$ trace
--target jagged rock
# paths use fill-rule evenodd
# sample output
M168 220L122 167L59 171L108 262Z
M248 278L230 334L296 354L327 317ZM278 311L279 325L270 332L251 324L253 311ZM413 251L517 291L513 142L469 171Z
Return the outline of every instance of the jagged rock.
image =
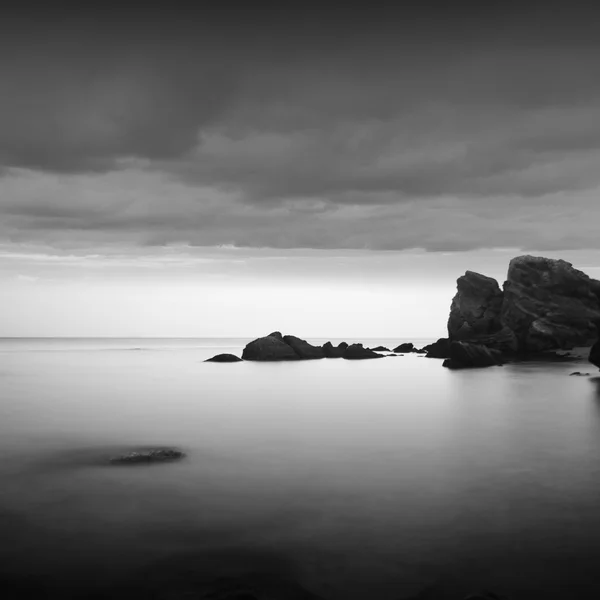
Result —
M443 366L452 369L456 369L493 366L503 364L501 352L484 346L465 342L450 342L449 357L444 361Z
M344 352L343 357L344 359L353 360L383 358L383 355L375 352L367 348L364 348L362 344L358 343L348 346Z
M299 357L306 360L311 359L320 359L325 358L325 353L322 347L315 346L297 337L289 335L283 336L283 341L290 346Z
M465 341L478 344L510 354L530 355L547 351L589 345L599 336L595 323L600 321L600 281L593 280L566 261L525 255L512 259L509 265L507 279L501 292L494 279L469 271L457 280L457 293L453 299L448 324L449 340L454 341Z
M435 342L426 346L422 349L426 352L426 356L430 358L449 358L450 354L450 341L446 338L440 338Z
M223 353L225 354L219 354L212 357L204 361L205 362L231 363L232 362L241 362L242 359L232 354Z
M333 346L328 340L322 347L324 353L326 358L342 358L346 349L348 348L348 344L345 342L341 342L337 347Z
M392 351L383 346L378 346L374 348L371 348L372 351L379 352L390 352Z
M529 256L519 256L510 261L507 280L504 286L504 297L501 316L502 323L516 334L520 351L527 353L589 345L595 341L598 334L595 323L600 321L600 282L590 279L586 274L573 268L571 263L560 260Z
M141 464L148 463L165 462L177 460L186 456L182 451L170 448L165 448L163 449L156 449L136 451L110 458L110 463L120 465Z
M247 344L242 353L242 359L250 361L272 361L299 360L300 358L291 346L285 342L280 332L274 332L267 336L255 340Z
M449 338L454 341L471 340L479 336L493 334L503 328L500 318L503 298L503 294L496 280L472 271L466 271L465 275L458 278L457 283L457 292L452 301L448 325Z
M417 352L417 349L415 348L413 343L407 342L409 343L403 343L399 345L395 348L392 350L395 352Z

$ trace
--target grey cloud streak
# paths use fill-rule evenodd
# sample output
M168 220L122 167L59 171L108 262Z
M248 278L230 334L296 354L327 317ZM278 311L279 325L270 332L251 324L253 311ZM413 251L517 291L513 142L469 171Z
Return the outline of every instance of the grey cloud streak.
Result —
M548 21L526 11L494 20L492 13L465 18L461 11L455 19L446 11L434 22L422 11L368 21L336 21L332 11L319 22L288 19L281 13L267 20L230 19L224 12L184 27L182 21L133 26L127 19L118 27L67 24L25 34L4 35L0 44L0 73L6 89L0 95L0 234L12 240L83 244L88 237L95 243L212 245L232 243L245 246L400 249L418 246L436 250L525 244L576 247L578 243L598 245L575 214L565 218L563 207L575 208L582 215L597 214L593 200L600 183L600 45L590 34L583 15L571 22L560 14Z

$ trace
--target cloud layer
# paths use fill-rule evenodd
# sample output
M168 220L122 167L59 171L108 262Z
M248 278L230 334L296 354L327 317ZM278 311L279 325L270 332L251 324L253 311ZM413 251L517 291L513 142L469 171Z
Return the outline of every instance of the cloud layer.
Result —
M124 11L109 7L100 15L42 13L32 16L13 14L0 31L0 70L5 91L0 97L0 237L14 243L45 243L53 246L166 245L171 244L333 248L460 250L497 246L550 248L600 247L590 222L600 217L597 198L600 185L600 46L591 29L594 15L556 7L541 14L522 6L520 12L463 6L430 11L411 9L390 11L286 6L278 11L266 6L191 14Z

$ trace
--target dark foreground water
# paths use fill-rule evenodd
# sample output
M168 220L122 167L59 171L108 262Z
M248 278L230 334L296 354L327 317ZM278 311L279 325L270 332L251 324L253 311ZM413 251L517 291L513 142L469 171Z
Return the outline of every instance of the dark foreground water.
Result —
M440 361L414 355L370 361L321 360L312 362L212 364L201 361L218 352L240 352L247 340L0 340L0 582L60 591L61 595L109 586L122 579L167 574L173 565L211 574L249 570L281 573L330 600L395 599L409 596L430 583L455 579L487 587L512 599L600 597L600 405L594 367L583 362L514 364L498 368L454 372L442 368ZM132 467L107 466L101 461L116 453L144 445L174 445L186 451L189 457L180 463ZM403 340L362 340L367 345L394 344ZM593 377L568 377L575 370L591 372Z

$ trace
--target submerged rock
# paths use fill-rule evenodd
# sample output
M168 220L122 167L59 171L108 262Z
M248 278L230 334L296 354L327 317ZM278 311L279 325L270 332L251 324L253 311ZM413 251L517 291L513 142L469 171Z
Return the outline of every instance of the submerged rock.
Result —
M223 354L219 354L212 357L203 362L217 362L221 363L240 362L242 361L242 359L232 354L225 353Z
M482 346L465 342L451 342L449 351L450 355L444 362L442 366L453 369L484 367L494 366L503 364L502 355L499 351Z
M272 361L299 360L300 358L291 346L285 342L280 332L274 332L266 336L255 340L247 344L242 353L242 359L250 361Z
M311 359L320 359L325 358L325 353L322 347L312 345L306 341L294 336L287 335L283 337L283 341L290 346L300 359L308 360Z
M417 352L417 349L415 348L413 343L407 342L409 343L403 343L399 345L395 348L394 347L393 352Z
M440 338L435 342L431 344L425 346L422 350L426 352L426 356L430 358L450 358L450 341L446 338Z
M345 350L343 356L344 359L351 360L371 359L378 358L383 358L384 356L373 351L367 348L364 348L362 344L358 343L348 346Z
M185 454L179 450L171 448L164 448L162 449L156 449L137 451L110 458L109 461L112 464L122 465L150 463L174 461L185 457Z
M584 373L578 371L570 373L570 376L590 376L590 373Z

